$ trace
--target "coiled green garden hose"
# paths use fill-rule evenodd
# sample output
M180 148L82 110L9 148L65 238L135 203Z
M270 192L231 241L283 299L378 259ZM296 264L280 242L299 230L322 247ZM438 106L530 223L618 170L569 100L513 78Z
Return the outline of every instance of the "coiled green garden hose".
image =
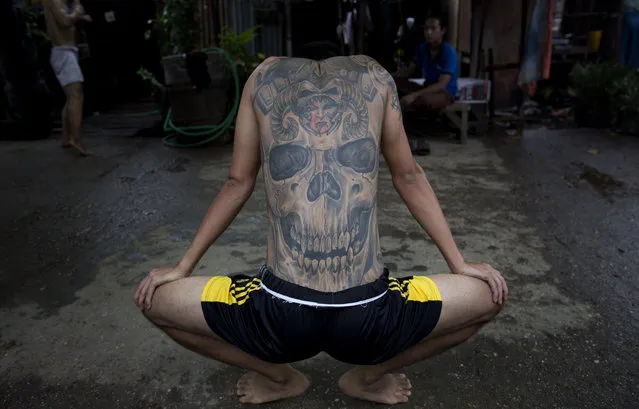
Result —
M230 67L234 82L235 96L232 108L223 122L217 125L191 126L187 126L179 127L174 124L171 118L172 109L169 108L164 124L163 130L171 133L163 138L163 143L167 146L175 148L192 148L205 146L224 134L234 126L234 120L239 107L240 97L240 87L238 73L235 65L226 51L220 48L212 48L203 51L214 51L222 53L226 59ZM185 142L177 139L186 139L189 141Z

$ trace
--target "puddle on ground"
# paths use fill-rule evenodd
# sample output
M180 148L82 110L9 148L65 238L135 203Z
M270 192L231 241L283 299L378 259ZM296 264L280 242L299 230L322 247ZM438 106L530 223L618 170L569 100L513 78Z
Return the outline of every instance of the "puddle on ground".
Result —
M603 196L607 198L615 194L618 190L624 186L623 182L616 180L612 176L600 171L593 167L583 164L578 164L582 169L579 179L580 182L587 182L591 185Z
M181 157L178 157L170 162L169 164L164 167L164 171L165 170L171 173L178 173L186 171L185 165L186 165L190 163L190 159Z

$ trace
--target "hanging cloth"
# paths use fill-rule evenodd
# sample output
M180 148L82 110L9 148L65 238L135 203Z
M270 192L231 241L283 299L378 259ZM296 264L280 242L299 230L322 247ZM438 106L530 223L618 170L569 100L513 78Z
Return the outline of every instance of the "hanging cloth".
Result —
M552 41L553 19L555 0L537 0L530 23L528 33L526 37L525 50L521 64L518 81L519 85L523 88L528 90L529 94L533 95L536 90L536 83L541 79L547 79L550 75L550 69L552 50Z

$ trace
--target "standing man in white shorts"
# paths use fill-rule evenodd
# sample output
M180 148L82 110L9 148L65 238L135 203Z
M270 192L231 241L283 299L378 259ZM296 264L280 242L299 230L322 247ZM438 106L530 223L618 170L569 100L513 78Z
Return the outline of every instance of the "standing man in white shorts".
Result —
M71 147L76 149L80 155L85 156L90 155L85 149L81 137L81 131L83 115L83 90L82 85L84 78L79 64L78 49L75 44L75 24L79 21L92 22L91 17L85 13L84 9L79 0L74 0L70 8L61 0L43 0L47 31L53 45L50 60L54 72L66 95L66 102L62 112L62 147Z

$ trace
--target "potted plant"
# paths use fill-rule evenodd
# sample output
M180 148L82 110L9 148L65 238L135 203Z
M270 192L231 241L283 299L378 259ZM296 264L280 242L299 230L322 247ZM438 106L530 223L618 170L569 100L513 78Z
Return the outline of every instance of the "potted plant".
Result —
M224 26L219 38L219 48L214 46L201 50L196 49L197 36L195 19L197 8L194 0L168 0L163 11L152 22L152 27L147 33L147 39L154 35L161 46L162 62L165 80L163 85L147 71L142 69L137 73L148 82L155 95L166 95L170 105L170 116L165 122L174 133L181 134L187 139L194 136L207 136L207 126L213 134L219 130L218 124L223 123L228 129L232 122L232 117L240 100L236 95L235 73L239 80L237 87L241 90L244 83L252 71L264 57L260 55L250 57L246 52L246 44L254 38L258 27L253 27L239 34ZM227 134L221 138L213 137L223 143L233 139Z

